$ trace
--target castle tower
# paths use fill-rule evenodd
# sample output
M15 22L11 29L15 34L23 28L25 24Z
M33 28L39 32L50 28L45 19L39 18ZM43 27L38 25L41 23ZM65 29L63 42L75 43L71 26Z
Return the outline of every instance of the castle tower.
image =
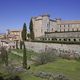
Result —
M34 33L35 38L37 38L41 37L45 35L45 32L49 31L49 17L51 16L47 15L41 15L37 17L33 17L32 19L33 23L33 27Z

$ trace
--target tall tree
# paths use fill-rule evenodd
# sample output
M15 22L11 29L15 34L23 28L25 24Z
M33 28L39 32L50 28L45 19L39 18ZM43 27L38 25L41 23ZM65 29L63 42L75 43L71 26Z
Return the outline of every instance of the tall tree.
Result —
M25 41L26 41L27 33L27 28L26 23L24 23L22 33L22 40Z
M24 42L20 40L20 49L22 49L23 43Z
M18 49L18 41L16 39L16 49Z
M30 31L30 37L33 41L34 39L34 35L33 24L32 19L31 19L29 27Z
M1 47L1 57L3 62L4 62L7 67L8 65L8 53L6 49L4 48L6 47Z
M27 69L27 59L26 50L25 43L23 41L23 68Z

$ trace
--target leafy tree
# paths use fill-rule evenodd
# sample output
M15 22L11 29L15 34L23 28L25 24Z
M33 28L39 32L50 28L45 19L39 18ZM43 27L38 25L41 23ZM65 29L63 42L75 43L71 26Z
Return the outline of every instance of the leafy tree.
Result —
M34 40L34 36L33 25L32 19L31 19L29 27L30 31L30 37L33 41Z
M27 36L29 40L30 37L30 34L28 32Z
M26 41L27 31L26 23L24 23L22 33L22 40L25 41Z
M27 69L27 59L26 50L25 43L23 41L23 68Z

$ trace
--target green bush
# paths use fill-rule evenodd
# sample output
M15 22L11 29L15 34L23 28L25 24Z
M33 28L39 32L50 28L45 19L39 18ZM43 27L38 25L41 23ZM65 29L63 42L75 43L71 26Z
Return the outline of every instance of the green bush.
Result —
M32 40L32 42L36 42L47 43L53 43L66 44L80 44L80 42L67 41L55 41L43 40Z
M53 52L49 52L51 51L47 52L42 52L38 54L40 55L37 55L35 62L35 64L40 65L45 64L49 62L55 61L56 57L55 53Z

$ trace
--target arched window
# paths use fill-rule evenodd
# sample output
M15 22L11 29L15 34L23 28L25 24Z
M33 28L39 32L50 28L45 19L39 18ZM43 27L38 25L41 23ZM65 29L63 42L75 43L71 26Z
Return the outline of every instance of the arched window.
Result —
M64 41L67 41L67 39L64 39Z
M67 39L70 41L71 41L71 39Z
M76 41L76 39L73 40Z
M58 40L61 41L61 39Z
M47 38L44 39L47 40Z
M57 41L56 37L55 40L56 41Z
M54 40L54 38L51 39Z
M44 41L44 38L43 39Z

